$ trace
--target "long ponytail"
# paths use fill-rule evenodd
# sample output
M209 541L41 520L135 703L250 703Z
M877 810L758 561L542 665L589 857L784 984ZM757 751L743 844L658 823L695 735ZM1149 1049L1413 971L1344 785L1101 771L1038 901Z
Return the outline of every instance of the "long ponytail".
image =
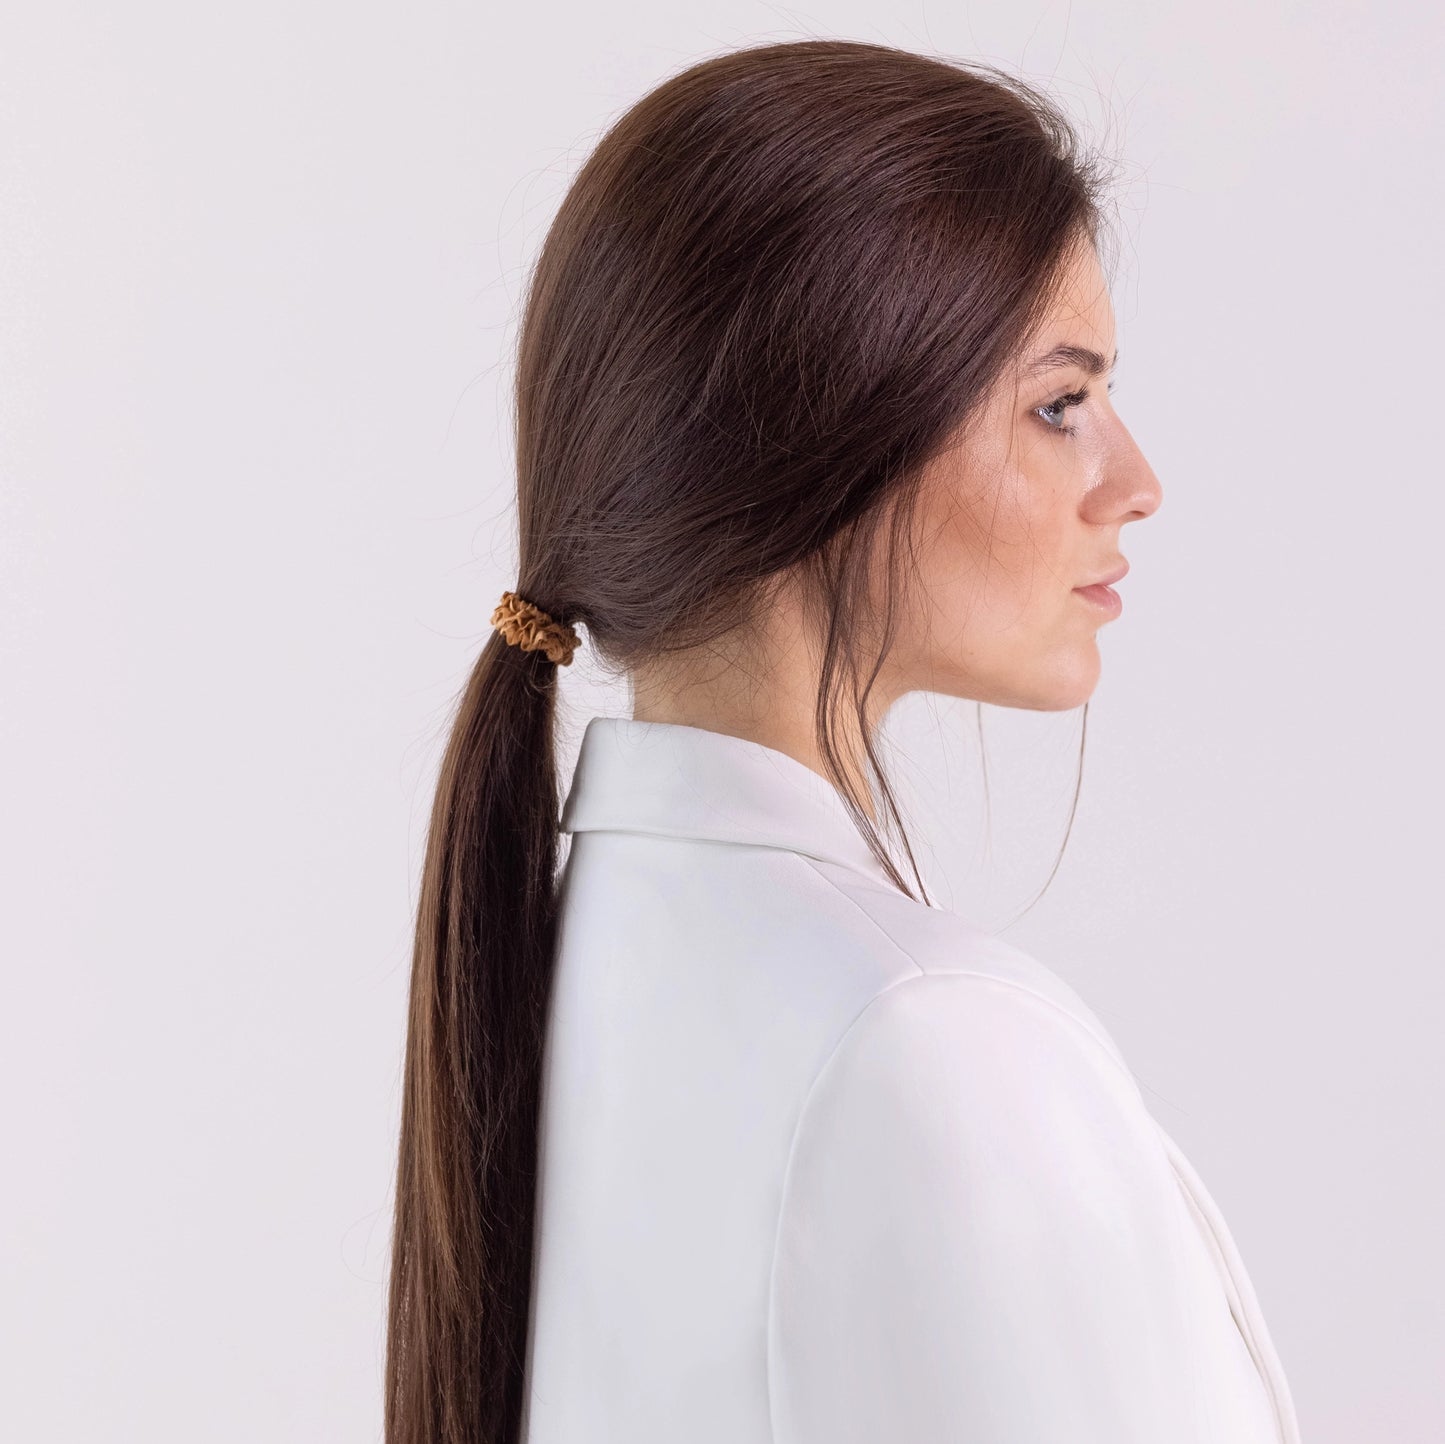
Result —
M517 1438L529 1305L542 1040L553 948L558 799L553 736L558 667L543 650L521 650L494 632L467 681L441 766L426 848L412 968L393 1237L385 1408L386 1444L468 1444Z

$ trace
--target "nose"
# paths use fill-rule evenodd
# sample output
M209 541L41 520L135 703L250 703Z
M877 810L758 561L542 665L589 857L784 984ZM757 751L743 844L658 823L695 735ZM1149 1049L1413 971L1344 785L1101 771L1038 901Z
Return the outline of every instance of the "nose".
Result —
M1162 501L1162 488L1158 478L1129 431L1122 421L1116 419L1116 445L1110 457L1106 471L1106 484L1098 489L1095 500L1098 506L1107 507L1111 519L1124 522L1146 518L1156 512Z

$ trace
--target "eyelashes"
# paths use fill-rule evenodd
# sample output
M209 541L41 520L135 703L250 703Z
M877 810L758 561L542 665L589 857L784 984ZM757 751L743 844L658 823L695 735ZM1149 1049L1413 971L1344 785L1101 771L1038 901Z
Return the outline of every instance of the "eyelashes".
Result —
M1066 411L1081 404L1087 399L1089 392L1086 387L1076 391L1063 394L1050 403L1035 409L1035 414L1041 418L1049 429L1061 434L1072 434L1076 428L1064 424L1062 419Z
M1049 403L1034 409L1034 413L1049 430L1061 435L1072 435L1077 428L1063 423L1063 417L1068 410L1083 404L1091 394L1089 388L1086 386L1077 390L1062 394ZM1113 393L1115 383L1110 381L1107 388L1108 392Z

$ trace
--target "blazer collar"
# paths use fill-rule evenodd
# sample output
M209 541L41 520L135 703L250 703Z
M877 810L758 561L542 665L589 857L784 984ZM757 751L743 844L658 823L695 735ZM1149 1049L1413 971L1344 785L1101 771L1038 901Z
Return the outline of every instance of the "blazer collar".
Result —
M585 728L572 781L561 812L560 829L565 832L604 831L638 832L781 848L846 866L897 891L897 886L871 852L830 780L790 755L751 740L692 726L615 717L592 717Z

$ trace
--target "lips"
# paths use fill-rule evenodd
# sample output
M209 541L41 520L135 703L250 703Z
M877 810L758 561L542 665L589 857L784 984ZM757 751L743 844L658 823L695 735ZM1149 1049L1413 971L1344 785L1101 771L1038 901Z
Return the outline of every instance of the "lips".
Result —
M1109 585L1121 580L1127 573L1129 569L1129 563L1124 559L1113 570L1100 576L1087 583L1081 584L1081 587Z

